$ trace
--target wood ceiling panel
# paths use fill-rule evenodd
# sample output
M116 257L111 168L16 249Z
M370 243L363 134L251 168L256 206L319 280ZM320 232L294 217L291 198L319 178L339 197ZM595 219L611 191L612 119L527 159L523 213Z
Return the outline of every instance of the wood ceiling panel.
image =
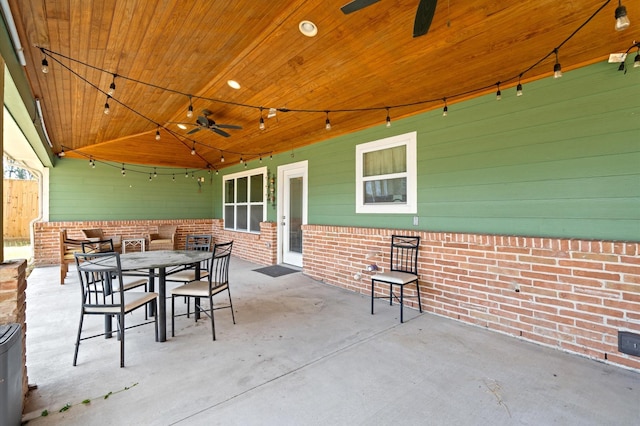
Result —
M428 35L412 38L413 23L418 0L384 0L346 16L339 9L347 0L297 0L279 3L254 0L89 0L10 0L28 63L26 71L35 96L42 99L45 121L56 152L78 150L78 154L119 162L194 168L220 167L248 157L284 151L384 123L387 105L393 120L441 106L443 96L452 104L468 97L494 91L496 81L503 81L501 89L516 85L514 78L548 54L603 4L605 9L558 51L564 71L603 59L611 52L624 50L640 37L640 4L625 0L633 27L621 33L613 30L616 1L587 0L562 2L547 0L508 2L490 0L439 2ZM189 135L175 126L179 122L195 123L196 117L206 107L217 122L241 125L243 130L231 130L229 139L205 130ZM277 118L265 118L267 130L258 130L259 106L311 110L316 113L278 112ZM40 73L41 54L36 45L95 67L90 69L74 61L55 56L61 63L49 60L50 74ZM523 75L523 82L550 76L555 58L551 56ZM298 22L307 18L319 26L319 35L309 39L298 32ZM118 75L108 117L102 113L113 72ZM187 120L188 94L193 95L194 118ZM233 90L225 83L229 77L241 82L242 90ZM130 81L127 77L179 92L175 93ZM331 132L324 130L325 110L330 110ZM164 127L160 144L154 139L157 123ZM435 101L401 108L396 106L425 100ZM374 111L340 112L336 110L378 108ZM195 143L198 155L189 154ZM228 161L219 163L221 151Z

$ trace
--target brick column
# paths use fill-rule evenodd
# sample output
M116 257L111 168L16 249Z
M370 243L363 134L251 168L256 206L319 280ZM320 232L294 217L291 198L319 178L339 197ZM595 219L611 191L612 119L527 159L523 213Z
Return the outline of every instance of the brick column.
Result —
M26 275L27 260L22 259L4 262L0 266L0 324L5 324L16 323L21 324L22 328L23 381L23 397L26 397L28 389L28 382L26 362L26 290L27 286Z

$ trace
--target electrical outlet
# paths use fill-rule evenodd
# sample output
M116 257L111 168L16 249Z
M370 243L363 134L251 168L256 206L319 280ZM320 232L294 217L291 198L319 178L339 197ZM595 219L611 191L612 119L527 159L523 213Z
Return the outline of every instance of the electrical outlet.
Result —
M414 216L413 219L413 226L418 226L419 222L419 218L418 216Z
M618 336L618 348L619 352L625 353L631 355L640 357L640 334L633 333L624 331L619 331Z

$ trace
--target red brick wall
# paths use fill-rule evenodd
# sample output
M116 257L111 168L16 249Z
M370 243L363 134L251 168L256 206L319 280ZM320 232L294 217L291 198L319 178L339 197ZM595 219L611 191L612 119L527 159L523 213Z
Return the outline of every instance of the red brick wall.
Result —
M426 311L542 344L628 368L640 370L640 358L618 353L618 330L640 333L640 242L621 242L426 232L306 225L304 229L304 270L307 275L330 284L370 295L370 273L364 270L367 264L374 262L383 267L389 263L389 246L392 233L421 236L419 261L422 304ZM358 271L363 275L359 281L353 277Z
M39 222L34 224L34 266L54 265L59 264L59 233L62 229L66 229L70 238L83 239L82 229L101 228L106 235L119 235L124 239L145 236L150 233L156 231L158 224L177 224L177 248L184 248L187 234L213 234L215 242L234 241L233 255L263 265L270 265L276 262L276 224L268 222L261 223L261 234L225 231L223 227L223 221L219 219L186 219L184 220L135 220L113 221L59 222Z

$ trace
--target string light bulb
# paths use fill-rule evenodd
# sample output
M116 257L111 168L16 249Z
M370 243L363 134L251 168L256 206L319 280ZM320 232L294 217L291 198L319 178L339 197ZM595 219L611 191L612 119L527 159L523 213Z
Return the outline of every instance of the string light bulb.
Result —
M151 183L152 179L152 175L150 172L149 176L149 180Z
M48 61L47 61L46 57L42 59L41 67L41 71L45 74L47 74L49 71Z
M327 130L331 130L331 125L329 117L329 111L326 111L326 115L325 128Z
M501 92L500 87L500 83L499 80L496 84L497 86L496 99L497 101L501 100Z
M124 163L122 165L121 174L124 178L126 175L126 173Z
M195 155L196 153L195 145L194 143L191 151L191 155Z
M621 31L626 30L630 25L630 21L627 15L626 7L621 5L621 0L619 0L619 4L615 11L615 31Z
M115 82L116 74L113 74L113 79L109 87L109 91L106 93L110 96L113 96L114 93L116 88Z
M387 110L386 123L386 127L391 127L390 109L388 106L386 109Z
M447 97L443 98L444 103L443 112L442 116L445 117L448 115L448 107L446 98Z
M172 177L172 181L175 182L175 174L173 174Z
M522 75L521 73L518 78L518 83L516 89L516 96L519 97L523 95L523 87L521 83L521 79Z
M639 68L640 66L640 47L638 47L637 55L635 56L634 61L633 67L635 68Z
M186 115L188 118L192 118L193 116L193 112L192 99L190 95L189 97L189 103L188 110Z
M154 167L154 171L153 176L155 178L157 178L157 171L156 167Z
M161 138L159 130L159 125L157 131L156 129L155 140L158 141L161 139Z
M64 146L63 148L62 146L61 151L58 155L58 157L61 157L59 158L65 157L66 153L65 155Z
M263 107L260 107L260 113L259 128L260 130L264 130L265 128L265 124L263 114Z
M107 97L104 107L104 113L105 115L109 115L110 113L109 99L111 98L108 94Z
M554 65L554 78L556 79L562 77L562 69L558 59L558 50L556 47L554 50L556 61Z
M187 168L186 170L185 168L185 178L188 178L189 177L188 172Z
M221 152L221 155L220 162L223 163L225 162L225 159L223 154Z
M239 163L242 164L244 163L244 161L242 157L240 157Z

